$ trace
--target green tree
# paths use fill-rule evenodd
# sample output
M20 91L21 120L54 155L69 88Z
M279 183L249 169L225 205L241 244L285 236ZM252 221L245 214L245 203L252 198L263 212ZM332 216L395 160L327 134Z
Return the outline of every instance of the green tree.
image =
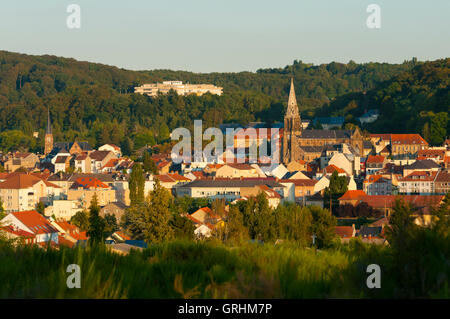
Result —
M171 226L170 222L172 215L169 208L171 204L171 195L168 190L167 190L161 186L159 180L156 179L153 191L151 191L143 203L139 203L131 207L130 208L127 213L127 218L130 232L132 232L135 238L144 239L150 243L156 243L172 239L174 235L174 230Z
M88 231L89 229L89 213L85 210L77 212L74 216L71 217L70 222L74 225L81 229L83 231Z
M195 227L192 222L192 221L178 213L173 213L170 222L170 224L173 229L174 233L174 238L181 239L192 240L194 239L194 235Z
M105 220L99 215L100 211L100 207L98 204L97 195L95 194L92 199L90 204L89 211L89 221L88 236L90 237L89 241L91 245L99 244L103 242L105 228L106 226Z
M38 201L40 202L36 205L36 211L42 215L44 215L45 209L45 205L42 201Z
M274 217L273 212L269 205L268 200L266 196L263 192L259 192L256 197L251 197L245 202L244 207L242 212L243 214L244 225L249 228L249 232L250 238L258 240L268 241L272 240L276 236L276 232L273 226Z
M105 237L107 237L119 230L119 228L116 217L114 214L105 214L104 218L105 224L105 230L104 228Z
M447 135L447 128L449 120L448 116L448 112L440 112L431 116L429 134L429 142L433 145L442 145Z
M149 153L150 152L145 151L143 157L143 168L144 172L151 173L155 175L158 174L158 169L155 163L151 157Z
M3 202L1 198L0 199L0 220L4 218L6 216L5 211L3 206Z
M244 225L243 215L237 206L234 205L230 207L229 212L226 219L225 230L225 237L224 239L226 243L233 245L238 245L249 239L249 233L248 229Z
M143 172L141 164L135 163L133 167L132 171L130 175L129 185L130 193L130 202L131 206L135 206L144 202L145 198L144 192L145 184L144 172Z
M317 247L320 248L328 247L332 245L334 239L336 238L335 227L337 224L337 220L335 216L330 215L329 211L321 208L317 206L311 206L310 208L313 219L312 224L312 231L316 238Z
M346 176L339 176L337 171L334 171L331 176L329 186L325 188L324 197L324 204L327 208L331 206L332 211L334 212L338 209L339 203L338 198L342 196L348 189L347 180Z

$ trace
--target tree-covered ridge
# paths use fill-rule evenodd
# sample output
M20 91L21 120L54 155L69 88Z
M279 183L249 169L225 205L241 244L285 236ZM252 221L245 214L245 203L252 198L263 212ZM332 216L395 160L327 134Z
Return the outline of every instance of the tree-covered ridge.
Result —
M446 136L450 136L450 123L448 115L450 108L450 58L419 64L410 71L404 72L387 81L383 82L365 94L359 92L345 95L339 97L319 110L317 114L326 115L345 116L347 122L353 122L368 109L380 109L380 116L376 122L367 125L367 129L372 132L379 133L391 132L398 133L416 132L422 134L425 139L432 144L437 145L441 144Z
M410 69L417 64L415 60L401 64L384 64L376 63L358 64L351 62L347 64L333 63L316 66L295 61L293 66L288 66L283 69L267 69L256 72L224 73L198 73L164 70L142 71L130 71L111 66L51 56L36 56L0 51L0 147L4 152L21 148L37 151L42 150L48 107L50 110L55 141L88 140L94 147L106 143L112 143L123 146L127 149L136 149L144 145L162 142L169 137L169 132L177 127L191 127L194 119L202 119L205 126L216 126L224 122L234 122L245 124L251 121L281 121L285 110L289 86L289 77L294 73L297 97L303 117L312 117L317 109L334 98L350 92L359 92L381 84L380 82ZM202 97L192 96L182 97L174 93L154 98L131 93L134 86L145 83L159 82L165 80L179 80L192 83L211 83L224 87L224 94L220 96L208 94ZM32 137L34 131L40 132L38 140Z

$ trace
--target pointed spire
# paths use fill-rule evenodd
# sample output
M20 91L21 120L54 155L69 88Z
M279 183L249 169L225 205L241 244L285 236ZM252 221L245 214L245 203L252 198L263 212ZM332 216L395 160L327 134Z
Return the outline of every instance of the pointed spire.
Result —
M48 110L48 114L47 127L46 134L52 134L52 129L51 125L50 116L49 107Z
M288 106L286 114L286 116L293 117L295 117L299 116L298 109L294 87L293 77L291 77L290 94L289 92Z

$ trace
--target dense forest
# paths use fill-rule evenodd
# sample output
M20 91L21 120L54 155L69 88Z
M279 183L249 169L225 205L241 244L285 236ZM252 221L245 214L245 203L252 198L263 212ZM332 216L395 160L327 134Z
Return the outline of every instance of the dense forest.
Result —
M95 147L107 142L121 145L128 153L145 145L159 143L169 138L170 131L177 127L191 127L194 119L202 119L205 127L218 125L224 122L234 122L245 124L251 121L281 121L286 106L290 77L294 75L297 97L303 118L311 118L318 114L337 114L343 111L353 116L349 122L364 108L360 92L366 92L371 107L381 107L380 123L386 122L383 112L394 104L400 115L417 104L425 112L420 119L412 118L408 130L428 133L424 121L429 110L428 132L432 136L433 114L448 110L448 59L429 63L419 62L415 59L399 64L373 63L357 64L351 61L347 64L335 63L315 65L294 61L293 65L277 69L261 69L256 72L224 73L210 73L206 74L165 70L141 71L130 71L111 66L52 56L36 56L0 51L0 150L5 151L24 149L42 152L44 130L47 118L47 107L50 111L55 141L87 140ZM153 98L133 93L133 86L165 80L179 80L192 83L211 83L224 87L224 95L179 96L175 93ZM387 122L385 130L377 120L372 129L380 131L399 130L398 126L391 127ZM403 80L401 84L391 85L393 79ZM421 70L436 69L426 76ZM35 131L39 132L39 138L32 138ZM351 104L352 112L347 112L347 104ZM402 88L400 94L396 89L398 85Z
M450 119L448 114L450 109L450 58L420 64L408 72L404 72L387 81L382 82L374 88L364 93L360 92L345 94L328 103L315 113L325 116L333 115L338 116L345 116L347 122L356 122L356 118L360 116L368 109L380 109L380 117L373 123L368 124L365 128L372 132L382 133L387 132L399 133L414 132L420 133L427 141L434 145L441 145L445 138L450 135Z

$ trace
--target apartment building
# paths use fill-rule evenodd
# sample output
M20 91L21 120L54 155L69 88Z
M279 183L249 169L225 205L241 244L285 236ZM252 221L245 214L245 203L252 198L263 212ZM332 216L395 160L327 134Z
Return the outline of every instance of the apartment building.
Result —
M165 81L161 83L145 84L141 86L134 88L134 93L145 94L149 96L156 96L158 93L163 94L167 94L170 90L174 90L178 95L185 95L194 94L200 96L207 93L218 95L222 95L223 87L218 87L212 84L193 84L185 83L184 85L182 81Z

